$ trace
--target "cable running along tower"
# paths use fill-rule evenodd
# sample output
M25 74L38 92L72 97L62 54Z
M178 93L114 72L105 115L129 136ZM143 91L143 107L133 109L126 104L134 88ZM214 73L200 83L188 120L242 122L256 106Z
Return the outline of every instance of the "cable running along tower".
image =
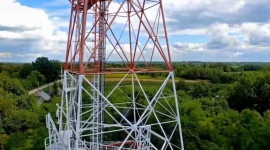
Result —
M162 0L70 0L71 6L65 65L62 77L62 84L63 86L61 103L57 105L57 111L56 115L57 123L54 122L50 113L46 117L46 125L49 131L49 136L45 141L46 150L128 150L132 149L141 150L172 150L183 149L183 143L179 111L179 106L176 93L175 83L165 22ZM157 63L165 64L162 68L154 66ZM151 78L157 74L163 77L162 79Z

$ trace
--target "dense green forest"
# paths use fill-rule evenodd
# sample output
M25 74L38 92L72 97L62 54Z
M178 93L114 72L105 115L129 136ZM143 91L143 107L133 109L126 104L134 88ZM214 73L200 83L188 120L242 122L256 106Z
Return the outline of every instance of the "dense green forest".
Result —
M55 105L61 98L57 95L52 95L53 97L49 103L44 103L38 108L37 102L37 98L32 95L28 95L28 91L32 89L36 88L40 85L57 80L60 73L60 62L55 60L48 60L48 58L42 57L37 59L30 64L9 64L1 63L0 66L0 148L7 150L16 149L20 150L31 149L44 149L44 139L47 135L47 130L45 127L45 115L49 112L55 112ZM55 88L51 90L58 90ZM58 93L54 91L53 93Z
M181 119L185 148L188 150L198 149L207 150L223 150L231 149L240 150L253 149L251 150L269 149L270 145L269 141L270 135L270 64L264 63L213 63L187 62L185 63L174 63L175 74L177 81L176 85L179 102ZM28 95L28 91L41 85L47 83L57 80L60 74L60 62L55 60L49 60L48 58L40 57L30 64L0 64L0 144L6 150L33 149L44 149L44 140L47 136L47 130L45 127L45 115L49 112L55 114L56 109L55 104L59 103L60 97L57 93L57 88L53 88L54 92L53 98L48 103L44 103L38 107L36 99L33 95ZM153 83L149 82L149 86L147 89L150 93L158 88ZM154 75L149 73L150 78L160 78L163 74ZM153 66L163 68L164 64L156 62ZM121 65L117 63L110 63L110 65L115 67ZM171 89L168 86L168 93ZM121 100L118 94L118 100Z

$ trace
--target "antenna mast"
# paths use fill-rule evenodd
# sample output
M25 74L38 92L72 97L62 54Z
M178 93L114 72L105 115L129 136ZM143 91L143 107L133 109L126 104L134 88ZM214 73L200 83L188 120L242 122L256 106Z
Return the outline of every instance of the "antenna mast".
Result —
M49 136L45 141L46 150L110 150L114 149L129 150L165 150L169 149L171 150L184 149L182 135L179 110L173 70L162 2L161 0L70 0L71 5L69 26L65 64L62 81L63 86L61 104L57 105L57 126L49 113L46 117L46 125L49 131ZM154 79L144 80L145 74L157 74L163 74L164 79L155 81L155 86L149 86L149 82ZM161 62L165 66L162 68L158 68L153 65L157 62ZM108 86L105 86L105 80L115 76L119 78L111 78L111 82L107 82Z

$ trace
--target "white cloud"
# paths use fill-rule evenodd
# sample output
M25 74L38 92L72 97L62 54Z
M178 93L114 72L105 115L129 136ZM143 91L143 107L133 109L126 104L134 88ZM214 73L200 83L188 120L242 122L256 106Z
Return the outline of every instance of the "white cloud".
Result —
M245 23L248 22L267 23L270 19L269 15L270 11L270 5L268 5L269 1L267 0L260 0L256 1L252 0L183 0L179 1L176 0L172 1L163 1L165 10L166 17L168 21L168 28L171 33L175 33L179 32L183 30L194 30L203 29L207 28L213 24L218 23L223 23L232 25Z
M241 44L237 37L232 36L229 34L237 33L238 29L234 27L231 27L227 24L213 24L209 29L209 34L211 38L210 42L207 45L209 49L223 49L234 48L240 46Z
M270 46L270 23L247 23L232 25L225 23L214 23L208 27L208 35L210 38L210 40L204 44L198 43L193 43L177 42L173 44L173 48L176 53L177 51L179 55L183 55L182 60L197 60L198 58L202 60L207 60L207 57L211 61L268 61L270 57L268 53Z
M260 47L269 46L270 46L270 23L263 24L253 23L245 23L240 26L242 32L246 34L247 35L249 44L254 45L256 45Z
M164 11L166 17L168 33L171 37L171 49L173 60L220 60L215 57L222 57L222 61L238 61L255 60L254 55L260 62L261 58L267 59L267 51L270 47L270 9L269 0L176 0L168 0L163 1ZM68 1L54 0L43 5L47 9L33 8L23 5L14 0L2 0L0 3L0 14L5 14L0 16L0 46L0 52L2 59L4 54L11 58L16 57L25 59L29 57L30 61L37 56L57 57L62 60L65 52L67 31L68 26L70 6ZM112 25L112 29L122 29L128 19L121 18L114 21L117 23ZM155 19L157 9L154 8L146 12L151 24ZM115 12L119 6L118 1L113 1L109 12ZM137 29L139 21L133 17L132 22L133 29ZM143 28L141 34L145 40L146 31ZM125 44L126 37L124 35L120 44ZM117 38L120 37L120 33L116 33ZM147 47L154 43L147 43ZM124 46L124 50L128 50L128 47ZM204 37L199 40L198 36ZM88 27L92 24L90 20ZM142 46L146 44L142 41ZM147 48L144 53L148 53ZM186 35L190 37L185 39ZM177 38L180 34L181 38ZM10 55L6 55L7 51Z
M6 27L24 27L28 29L35 28L40 28L40 18L44 17L45 13L44 11L27 7L21 5L17 2L14 0L4 0L6 1L1 1L0 10L1 14L6 14L0 16L2 21L1 21L0 25ZM39 20L34 20L33 18L37 19Z
M11 57L11 53L0 53L0 58L3 57L4 58L8 57L9 59Z
M238 57L244 54L240 52L236 52L232 55L235 57Z
M173 48L174 48L173 52L177 52L182 51L189 52L193 51L194 52L204 51L206 49L204 48L205 46L204 44L190 43L184 43L176 42L178 43L174 43Z
M51 19L43 9L33 8L22 5L14 0L5 0L0 2L0 14L6 14L4 15L0 15L0 20L2 20L0 23L0 39L2 39L0 42L1 43L0 52L2 52L7 49L8 49L12 56L26 55L24 54L28 53L39 53L43 53L43 55L48 56L55 51L63 51L65 47L63 43L66 39L66 33L58 28L54 23L55 18ZM12 54L17 54L13 55Z

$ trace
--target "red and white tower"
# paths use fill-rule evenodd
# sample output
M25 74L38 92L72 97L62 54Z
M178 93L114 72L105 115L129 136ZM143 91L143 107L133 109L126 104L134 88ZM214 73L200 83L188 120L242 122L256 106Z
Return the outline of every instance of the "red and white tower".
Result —
M49 136L45 141L46 149L51 150L55 149L60 150L84 150L143 149L170 150L184 149L181 128L179 110L172 64L163 8L162 0L70 0L71 6L65 65L62 80L63 87L61 104L57 105L57 111L58 125L55 125L50 114L46 116L49 132ZM151 88L147 82L155 79L145 79L145 74L155 74L157 73L161 74L165 79L160 79L155 82L157 88ZM163 68L154 67L157 62L164 64ZM111 81L106 83L106 79Z

